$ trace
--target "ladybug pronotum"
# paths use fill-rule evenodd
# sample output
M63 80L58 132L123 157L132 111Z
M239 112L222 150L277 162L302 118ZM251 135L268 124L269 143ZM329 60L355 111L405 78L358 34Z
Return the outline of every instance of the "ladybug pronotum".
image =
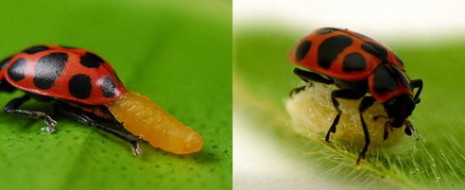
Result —
M55 108L72 118L86 125L95 127L112 134L132 144L133 150L137 156L142 152L138 144L139 137L153 146L174 154L187 154L200 151L203 145L203 141L199 134L183 124L145 96L128 90L119 79L111 66L99 56L87 50L54 45L40 45L31 47L7 58L0 62L0 90L7 91L21 90L25 92L24 96L10 100L4 108L5 112L22 115L37 119L42 119L47 123L46 130L55 133L57 123L51 116L44 112L20 109L21 105L32 98L43 101L53 101Z
M423 87L423 83L421 79L412 80L408 77L402 60L392 50L369 37L346 29L330 28L321 28L303 38L291 52L289 56L290 61L306 69L295 68L294 73L308 84L293 90L290 96L306 91L311 84L316 83L334 87L329 94L329 100L336 111L336 115L326 133L325 140L330 143L331 134L336 132L343 111L340 104L339 100L358 100L357 115L364 137L364 144L358 158L357 163L366 156L371 140L370 133L364 114L370 108L374 105L381 104L384 112L382 115L375 115L372 120L384 119L382 138L386 140L393 129L405 126L404 133L410 136L413 132L413 126L407 119L420 101L419 96Z

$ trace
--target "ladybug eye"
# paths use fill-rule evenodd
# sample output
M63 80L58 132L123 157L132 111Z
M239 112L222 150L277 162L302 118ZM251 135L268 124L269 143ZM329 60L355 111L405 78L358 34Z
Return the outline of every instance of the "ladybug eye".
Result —
M305 41L301 43L296 49L295 54L295 58L297 61L301 61L306 55L310 49L312 44L310 41Z

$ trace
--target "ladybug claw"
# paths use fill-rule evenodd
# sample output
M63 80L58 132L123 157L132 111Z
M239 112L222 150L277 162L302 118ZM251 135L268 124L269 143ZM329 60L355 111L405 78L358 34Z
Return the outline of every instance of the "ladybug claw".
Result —
M44 131L52 133L52 134L57 132L56 128L54 127L56 126L44 126L46 127L42 127L41 130Z
M55 134L57 130L56 129L57 122L49 117L47 117L46 116L45 121L48 125L44 127L41 128L41 130L49 132L53 134L54 132Z
M132 144L133 148L132 146L133 150L133 151L135 155L136 156L140 156L138 155L142 154L142 150L137 142L136 142Z
M42 127L41 130L43 131L50 132L51 134L52 130L49 126L44 126L46 127Z
M360 154L357 159L356 162L357 169L359 166L360 168L360 164L363 159L365 159L366 155L365 157L365 154Z

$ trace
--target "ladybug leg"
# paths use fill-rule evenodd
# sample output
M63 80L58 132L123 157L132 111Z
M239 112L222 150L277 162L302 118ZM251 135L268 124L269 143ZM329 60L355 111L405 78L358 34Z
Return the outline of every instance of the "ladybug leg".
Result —
M334 84L334 81L330 78L326 78L321 75L316 73L295 68L293 71L293 73L306 82L312 81L321 83L326 84Z
M26 95L23 96L18 98L14 99L7 103L7 104L4 108L5 112L13 114L17 114L27 116L36 119L43 119L47 125L43 130L45 130L49 132L54 133L56 132L56 128L57 122L48 115L46 113L38 111L32 111L20 109L18 109L21 105L30 99L30 96Z
M353 100L359 99L364 96L367 92L360 91L353 89L338 89L340 90L336 90L331 93L331 99L333 104L337 111L337 114L331 126L326 135L325 140L330 143L330 134L336 132L336 127L339 121L342 111L339 107L339 103L336 98L350 99Z
M122 139L132 144L133 151L136 156L141 155L142 151L138 143L139 137L133 135L126 131L121 131L108 126L104 124L119 125L117 128L123 130L124 130L123 126L118 122L110 119L96 118L89 113L63 104L59 104L62 111L75 120L88 126L92 126L102 130Z
M411 80L411 85L412 89L418 88L418 89L415 95L414 99L416 104L420 103L420 99L419 96L423 88L423 83L421 79L413 79L415 80Z
M360 119L362 124L362 128L364 133L365 140L365 144L361 152L360 153L358 158L356 162L357 166L360 162L360 160L365 158L366 157L366 153L368 149L370 142L369 132L365 122L363 118L363 114L365 110L366 110L373 105L376 100L372 97L368 96L365 96L362 100L361 105L360 103L359 109Z

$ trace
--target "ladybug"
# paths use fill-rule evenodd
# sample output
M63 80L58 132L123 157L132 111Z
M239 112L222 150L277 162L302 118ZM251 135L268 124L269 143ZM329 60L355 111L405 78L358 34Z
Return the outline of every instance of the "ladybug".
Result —
M133 151L137 156L142 152L137 142L141 138L147 141L153 146L177 154L186 154L199 151L204 143L199 134L183 124L145 96L127 89L118 77L110 64L99 56L87 50L55 45L38 45L26 49L19 53L9 57L0 62L0 90L9 92L19 89L26 94L8 102L3 111L8 113L21 115L44 120L47 125L44 129L52 133L56 132L57 121L51 115L44 112L21 109L21 105L32 98L42 101L53 102L55 109L86 125L95 127L112 134L132 144Z
M357 164L365 157L370 143L370 136L362 114L376 102L382 103L388 118L384 131L384 139L388 138L388 129L401 127L405 124L405 134L412 135L413 126L407 119L420 101L419 96L423 87L423 83L421 79L412 80L408 77L402 60L391 49L375 40L362 34L345 29L327 27L319 29L301 39L289 55L289 60L307 70L295 68L293 72L305 82L315 82L337 86L336 90L331 92L331 99L337 113L326 135L325 140L330 143L330 134L335 132L342 112L339 106L338 98L355 100L362 99L358 109L365 140L365 144L357 160ZM305 86L293 90L291 94L302 90ZM413 89L417 89L415 94Z

